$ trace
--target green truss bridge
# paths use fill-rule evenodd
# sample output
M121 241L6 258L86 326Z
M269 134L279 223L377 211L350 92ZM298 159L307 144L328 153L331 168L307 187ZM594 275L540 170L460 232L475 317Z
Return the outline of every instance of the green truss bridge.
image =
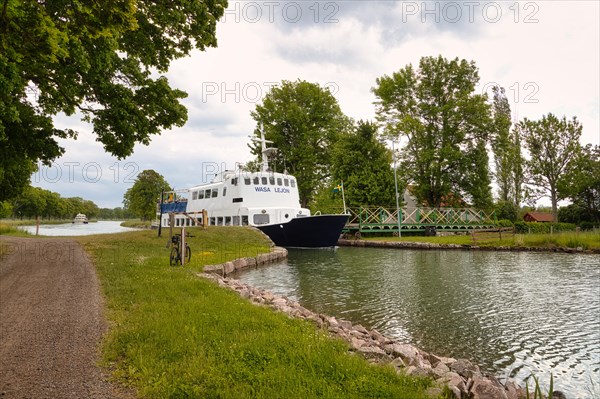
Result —
M423 232L430 233L438 231L449 232L466 232L476 230L483 230L497 228L495 212L487 212L471 208L401 208L399 213L395 208L373 207L347 208L350 217L343 233L352 234L359 236L365 233L380 233L387 232L398 233L398 224L401 232ZM400 215L400 223L397 222Z

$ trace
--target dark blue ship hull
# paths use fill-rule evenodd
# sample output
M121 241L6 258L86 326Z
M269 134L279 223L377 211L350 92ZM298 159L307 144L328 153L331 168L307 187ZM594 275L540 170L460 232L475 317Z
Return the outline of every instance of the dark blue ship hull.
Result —
M271 238L275 245L285 247L297 247L310 248L329 247L336 246L345 225L348 219L348 215L318 215L314 216L295 218L289 222L281 224L258 226L257 227Z

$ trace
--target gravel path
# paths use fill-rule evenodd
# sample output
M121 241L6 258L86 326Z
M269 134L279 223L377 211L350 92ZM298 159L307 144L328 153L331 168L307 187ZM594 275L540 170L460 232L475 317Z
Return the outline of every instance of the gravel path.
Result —
M134 398L131 393L108 382L107 376L96 364L99 358L99 342L107 327L103 314L103 302L94 266L81 247L76 241L68 239L52 239L18 238L2 236L0 240L0 398Z

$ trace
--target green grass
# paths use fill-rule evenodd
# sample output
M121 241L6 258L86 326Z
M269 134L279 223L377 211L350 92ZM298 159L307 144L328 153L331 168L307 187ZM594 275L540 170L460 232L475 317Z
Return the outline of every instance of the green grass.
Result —
M15 224L5 223L5 221L1 221L3 222L0 222L0 235L21 236L29 236L31 235L27 232L23 230L17 228Z
M142 221L138 219L133 219L135 220L129 220L123 221L120 225L124 227L137 228L144 228L148 229L151 227L152 221Z
M1 219L0 224L10 226L29 226L36 225L36 219ZM69 223L73 220L59 219L40 219L40 225L44 225L60 224Z
M474 242L470 235L458 235L427 237L416 236L404 237L370 237L364 239L366 240L397 241L410 242L424 242L442 244L472 245L494 247L501 246L518 247L559 248L575 248L580 247L586 250L591 249L600 249L600 231L593 232L565 232L550 234L522 234L508 235L506 239L503 234L502 240L495 238L488 238Z
M103 361L120 381L135 388L141 397L163 398L425 398L424 390L431 384L429 380L398 376L391 367L373 366L361 357L349 353L346 343L330 338L312 324L291 318L266 308L253 305L235 293L194 275L203 265L266 252L269 248L262 235L250 229L227 227L212 227L207 230L189 229L195 237L188 239L192 250L192 262L184 268L168 266L167 232L163 238L156 238L156 231L143 231L79 238L94 259L106 299L110 328L103 346Z

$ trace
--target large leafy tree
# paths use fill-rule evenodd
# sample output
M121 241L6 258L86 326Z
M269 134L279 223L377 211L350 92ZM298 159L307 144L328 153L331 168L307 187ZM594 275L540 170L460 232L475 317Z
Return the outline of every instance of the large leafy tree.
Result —
M378 118L385 126L385 133L406 143L401 153L402 167L409 174L404 178L415 184L414 193L420 201L425 201L429 206L438 207L449 198L461 196L479 207L489 207L491 203L491 183L486 146L491 123L490 108L485 95L475 94L475 88L479 80L478 71L474 63L458 59L450 60L440 57L422 57L417 70L409 65L390 76L384 75L376 80L376 86L372 90L377 97L376 105Z
M163 176L153 170L143 170L137 177L132 187L128 189L124 195L124 204L125 208L133 213L142 220L149 220L155 217L157 200L159 199L163 191L169 191L170 187Z
M570 172L562 179L558 188L561 193L572 201L575 208L581 210L584 215L583 220L598 223L600 222L600 146L593 146L588 143L575 157Z
M57 143L57 138L76 138L77 131L55 128L52 117L59 113L72 115L78 112L93 125L93 131L109 153L121 158L131 154L136 143L148 144L151 136L169 127L184 125L188 113L179 101L187 95L182 91L171 88L165 77L158 74L167 70L172 60L185 56L194 48L202 50L216 45L216 22L223 14L227 0L176 0L165 2L142 0L123 0L108 2L72 1L4 0L0 4L0 200L13 197L25 187L37 161L48 164L65 150Z
M395 206L395 192L393 171L391 167L392 161L392 153L377 137L378 130L376 124L369 122L359 121L353 132L340 138L333 148L332 169L332 177L334 183L344 182L345 198L349 206L364 206L368 205L383 206Z
M558 222L558 201L567 197L570 191L560 188L565 186L564 182L575 169L575 160L582 150L579 141L583 127L576 118L569 120L564 116L561 120L551 113L536 121L525 118L516 126L524 140L525 146L531 158L526 162L528 182L532 187L536 196L548 196L551 201L554 220Z
M255 137L259 137L261 127L264 131L265 136L278 150L273 161L274 165L286 169L297 178L301 203L304 207L312 198L318 183L330 175L332 145L338 140L339 136L349 129L350 121L342 112L337 101L328 89L313 83L299 80L294 82L284 81L279 85L272 88L261 103L257 105L252 114L259 127L255 130ZM260 154L260 145L256 142L250 147L255 155Z

